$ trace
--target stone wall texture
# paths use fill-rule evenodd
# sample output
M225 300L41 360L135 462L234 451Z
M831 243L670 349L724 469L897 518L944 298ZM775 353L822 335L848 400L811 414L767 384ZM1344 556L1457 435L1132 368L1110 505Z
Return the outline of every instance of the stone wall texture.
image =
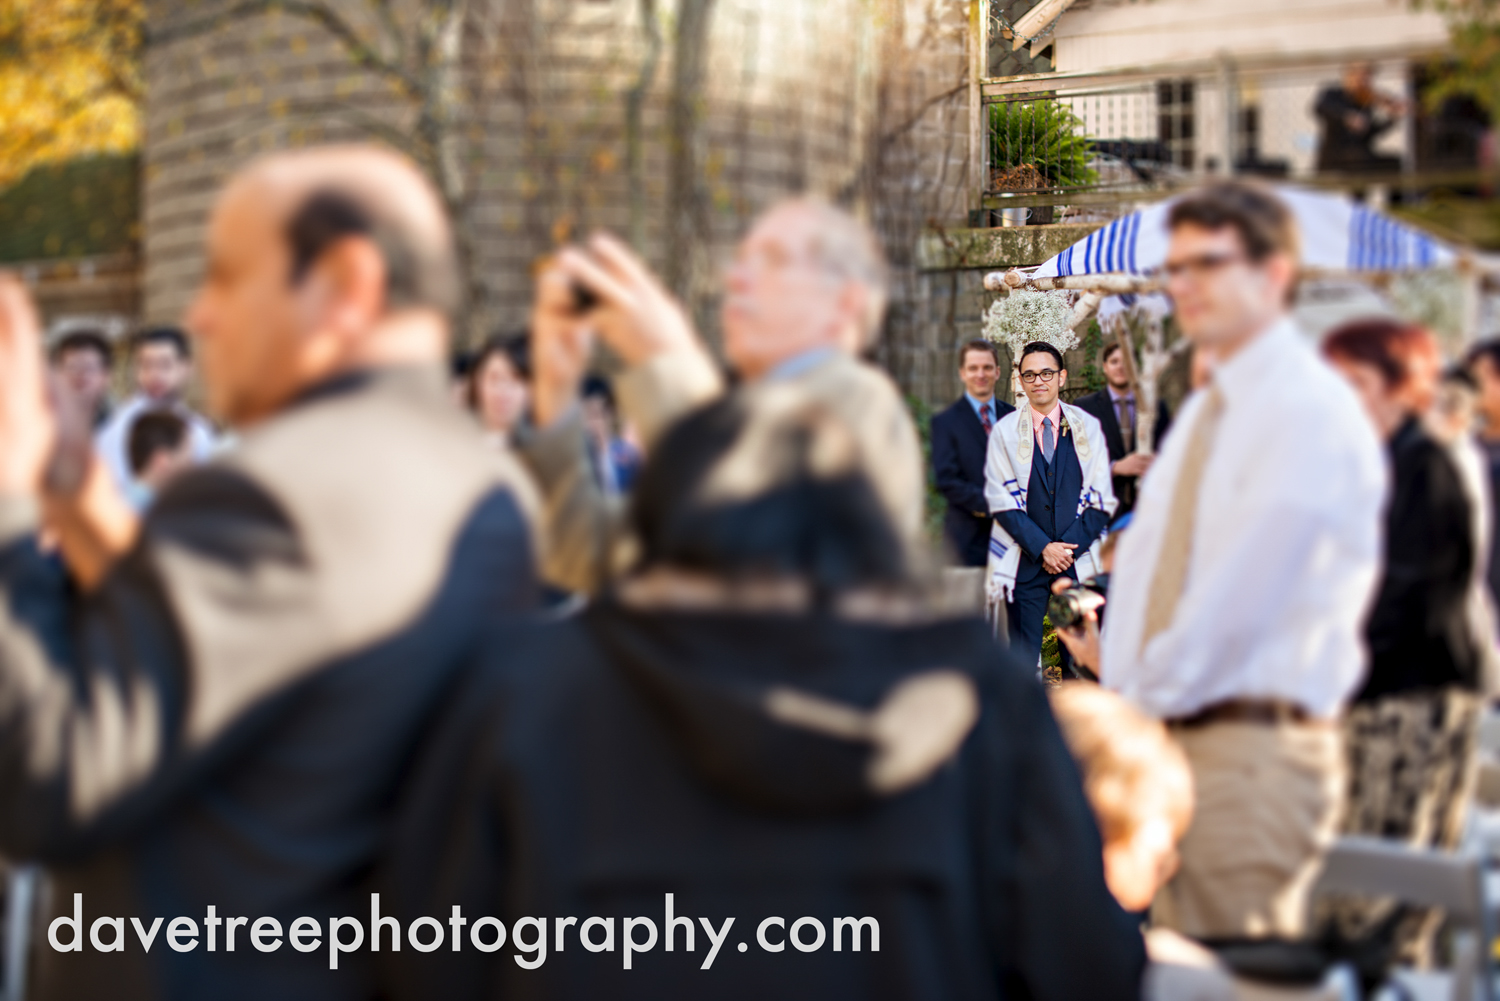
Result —
M891 315L875 355L913 394L936 401L956 388L948 362L954 348L977 331L975 310L958 290L974 283L968 275L948 283L923 276L915 261L918 239L927 227L962 225L965 213L964 5L903 0L715 0L699 109L697 184L703 210L688 265L690 305L712 339L721 271L755 214L789 193L815 192L853 207L878 227L896 272ZM535 264L561 243L599 226L628 233L631 223L624 95L641 74L646 46L640 0L474 0L475 17L464 43L472 118L462 133L471 197L466 208L486 289L484 329L509 331L524 323ZM348 48L321 26L277 10L215 21L227 0L148 0L150 24L159 41L148 50L146 132L142 163L143 314L150 322L180 319L203 270L202 237L215 192L233 172L262 152L330 142L382 140L411 130L416 110L384 80L350 61ZM673 71L673 0L658 0L665 45L644 105L641 135L644 189L640 248L658 270L667 266L664 221L672 204L668 103ZM355 30L376 38L375 0L325 0ZM211 26L174 37L187 24ZM398 15L420 4L395 2Z

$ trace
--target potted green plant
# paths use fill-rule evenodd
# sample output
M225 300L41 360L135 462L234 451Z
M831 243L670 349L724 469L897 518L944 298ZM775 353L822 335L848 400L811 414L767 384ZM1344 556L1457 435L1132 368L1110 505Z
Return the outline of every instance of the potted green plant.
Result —
M1054 99L998 102L989 107L991 186L994 190L1020 191L1085 186L1097 182L1097 172L1089 166L1090 150L1082 119L1068 106ZM1052 206L1035 209L1029 221L1035 225L1052 221Z

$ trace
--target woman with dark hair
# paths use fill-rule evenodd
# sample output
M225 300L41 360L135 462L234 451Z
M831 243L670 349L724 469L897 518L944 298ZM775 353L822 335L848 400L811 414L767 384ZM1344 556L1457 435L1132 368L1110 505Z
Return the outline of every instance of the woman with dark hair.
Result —
M507 448L512 443L515 431L525 417L530 401L530 373L527 335L499 335L486 342L473 356L468 373L467 404L478 420L488 441L498 448Z
M1099 838L1076 772L1036 677L996 647L983 621L937 619L924 609L919 575L860 463L855 436L806 390L787 386L728 396L674 425L648 457L630 504L637 555L632 568L577 617L500 640L432 726L439 737L415 765L379 884L381 907L404 922L432 913L497 918L511 930L511 949L384 953L384 994L395 999L542 996L557 998L946 998L1135 999L1145 961L1141 936L1105 886Z
M1393 484L1385 519L1385 559L1382 578L1365 630L1370 660L1369 672L1348 713L1345 730L1350 782L1343 832L1401 840L1420 847L1455 848L1470 793L1479 713L1482 657L1468 602L1477 556L1473 512L1463 478L1448 449L1433 437L1421 421L1433 400L1442 367L1437 345L1427 330L1393 320L1376 319L1343 325L1326 338L1322 352L1352 385L1387 445ZM1392 904L1341 902L1334 910L1336 935L1354 948L1371 974L1395 959L1417 961L1429 943L1437 915L1398 908Z

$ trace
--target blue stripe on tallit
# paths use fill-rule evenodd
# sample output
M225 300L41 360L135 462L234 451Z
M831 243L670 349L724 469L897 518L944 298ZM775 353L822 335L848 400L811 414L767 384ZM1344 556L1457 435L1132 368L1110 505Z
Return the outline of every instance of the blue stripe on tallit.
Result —
M1361 270L1367 267L1369 262L1368 247L1369 215L1365 209L1356 209L1354 216L1355 227L1351 237L1351 268Z
M1437 261L1438 245L1424 234L1379 213L1362 207L1356 207L1351 217L1349 237L1348 266L1351 270L1390 270L1411 267L1430 267Z
M989 552L998 559L1003 559L1008 551L1008 547L1006 546L992 535L989 540Z

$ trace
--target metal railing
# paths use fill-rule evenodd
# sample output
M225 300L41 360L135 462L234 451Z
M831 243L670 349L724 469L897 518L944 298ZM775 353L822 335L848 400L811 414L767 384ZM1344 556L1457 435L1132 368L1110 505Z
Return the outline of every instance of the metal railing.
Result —
M1318 56L1233 62L1226 59L1095 72L1038 74L985 80L980 87L984 192L979 205L1002 214L1005 224L1106 220L1140 202L1154 200L1206 176L1249 175L1288 179L1324 187L1407 191L1466 190L1486 186L1493 180L1480 170L1477 136L1466 154L1467 135L1441 135L1451 124L1421 108L1410 75L1389 61L1377 87L1406 101L1409 111L1393 119L1374 146L1375 157L1351 167L1347 161L1335 167L1320 154L1323 126L1316 111L1321 93L1337 85L1344 62L1359 54L1331 52Z

